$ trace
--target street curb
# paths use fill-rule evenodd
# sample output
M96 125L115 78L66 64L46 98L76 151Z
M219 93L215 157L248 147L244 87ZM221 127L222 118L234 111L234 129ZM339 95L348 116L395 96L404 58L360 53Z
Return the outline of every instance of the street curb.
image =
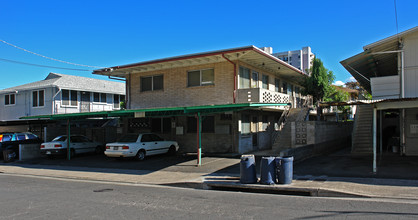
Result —
M220 182L203 182L204 188L216 190L237 191L251 192L258 193L278 194L285 195L307 196L318 197L339 197L362 198L371 198L373 197L359 194L343 192L334 190L324 189L320 188L296 187L289 185L273 185L251 184L242 184L238 182L227 182L224 181Z

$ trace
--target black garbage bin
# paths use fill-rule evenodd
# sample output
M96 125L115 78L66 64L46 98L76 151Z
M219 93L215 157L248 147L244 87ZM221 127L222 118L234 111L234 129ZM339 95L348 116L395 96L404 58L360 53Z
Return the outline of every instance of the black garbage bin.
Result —
M293 162L294 158L292 157L277 157L276 159L277 167L278 179L278 183L283 184L290 184L292 183L293 175Z
M240 169L240 182L246 184L250 184L257 183L256 168L254 155L243 155L241 156Z
M276 164L275 157L262 157L260 167L260 183L263 184L272 185L270 184L275 184L276 180Z

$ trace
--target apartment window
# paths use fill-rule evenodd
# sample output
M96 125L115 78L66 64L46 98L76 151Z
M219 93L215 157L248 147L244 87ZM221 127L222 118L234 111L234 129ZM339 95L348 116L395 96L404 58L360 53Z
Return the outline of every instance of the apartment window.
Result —
M258 72L254 71L252 72L251 87L252 88L258 88L258 74L259 76Z
M141 90L142 92L149 91L163 90L163 75L159 75L155 76L141 77Z
M286 94L288 89L287 82L283 82L282 87L283 91L282 89L283 93L285 93Z
M280 89L280 80L277 78L275 78L275 92L281 92Z
M262 130L265 131L267 130L269 122L268 120L268 116L267 115L263 115L262 118Z
M300 88L297 86L295 86L295 95L298 96L300 95Z
M8 94L6 95L5 96L5 105L14 105L16 103L15 100L15 94Z
M204 70L199 70L189 71L188 74L188 87L198 86L213 85L214 83L214 69L202 69Z
M93 101L99 103L106 103L107 96L106 93L93 93Z
M202 133L214 133L215 131L215 123L214 116L204 116L206 117L202 117L202 123L201 125ZM188 117L187 120L187 129L188 133L196 133L197 131L197 121L196 117Z
M114 95L113 107L119 109L120 107L120 102L125 101L125 97L124 95L120 95L114 94L113 97Z
M288 95L292 96L293 94L293 85L289 85L291 86L288 86Z
M32 106L35 107L43 107L44 105L44 90L36 90L32 92Z
M63 89L62 92L62 105L69 106L77 106L77 91L71 90L67 90Z
M240 76L239 83L239 88L241 89L250 88L250 69L244 67L240 67L239 70L239 78Z
M251 130L251 125L250 116L246 114L243 114L241 120L241 134L250 134Z
M269 76L267 75L262 75L262 88L265 89L269 89Z

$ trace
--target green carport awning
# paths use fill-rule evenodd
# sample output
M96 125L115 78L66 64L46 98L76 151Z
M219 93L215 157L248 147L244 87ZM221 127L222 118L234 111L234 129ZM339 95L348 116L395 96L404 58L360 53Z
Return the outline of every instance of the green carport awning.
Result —
M109 111L91 112L79 113L57 114L50 115L28 116L22 117L19 119L48 119L53 120L76 119L98 118L119 117L135 117L135 114L141 114L142 112L142 117L161 117L180 116L195 115L196 113L205 114L212 114L225 112L238 111L268 107L289 106L291 103L241 103L237 104L211 105L198 106L180 107L159 108L137 109L123 110Z
M197 165L201 166L201 134L202 116L212 114L226 112L240 111L265 107L290 106L290 103L241 103L239 104L209 105L199 106L180 107L160 108L141 109L123 110L113 111L91 112L82 113L62 114L49 115L31 116L22 117L19 119L28 119L39 120L43 119L58 120L67 120L67 135L70 136L70 120L80 119L95 118L122 117L160 117L183 116L190 116L194 115L197 119L198 132L197 133L198 139L197 156ZM70 155L70 148L67 147L68 155ZM71 145L69 142L67 146ZM70 156L67 158L70 159Z

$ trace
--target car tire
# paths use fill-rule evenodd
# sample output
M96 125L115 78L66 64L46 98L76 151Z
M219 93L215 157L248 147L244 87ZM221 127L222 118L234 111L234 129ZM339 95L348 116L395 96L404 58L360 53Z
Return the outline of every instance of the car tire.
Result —
M172 147L171 145L168 151L168 155L175 155L176 154L176 150L175 146L172 145Z
M145 158L146 153L145 150L141 149L142 150L139 150L135 157L135 159L139 161L143 161Z

